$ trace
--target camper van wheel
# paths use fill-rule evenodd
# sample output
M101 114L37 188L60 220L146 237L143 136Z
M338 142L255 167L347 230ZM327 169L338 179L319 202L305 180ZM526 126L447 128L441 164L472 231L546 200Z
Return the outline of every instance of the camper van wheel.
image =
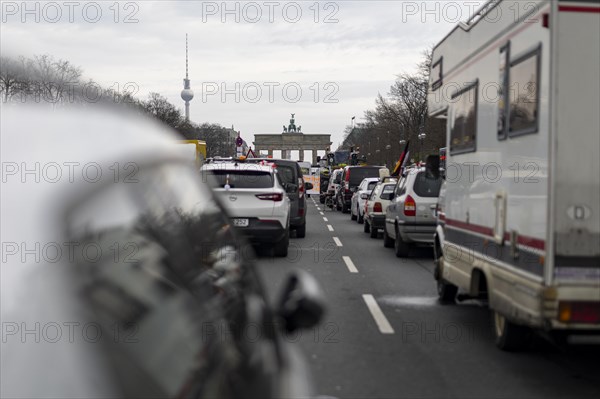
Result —
M443 264L443 256L441 256L434 262L435 266L434 271L434 277L436 281L439 302L444 303L455 303L456 296L458 292L458 287L450 283L443 279L442 274L441 268Z
M408 257L410 249L410 245L403 240L397 229L396 230L396 237L394 247L396 256L399 257Z
M493 330L497 347L505 351L518 351L524 349L529 345L532 335L532 331L527 327L515 324L509 321L500 313L494 310L492 311L493 323Z
M458 290L456 286L451 284L447 282L440 277L437 281L437 288L439 301L443 303L454 303Z

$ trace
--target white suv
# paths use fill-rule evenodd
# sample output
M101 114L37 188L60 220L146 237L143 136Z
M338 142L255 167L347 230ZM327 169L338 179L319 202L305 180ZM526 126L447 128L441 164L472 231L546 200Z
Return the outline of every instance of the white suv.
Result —
M204 165L201 170L204 177L210 176L211 184L227 209L232 219L232 224L245 234L251 242L258 244L269 244L273 247L275 256L287 257L289 240L290 202L278 176L276 167L273 163L263 162L259 164L249 163L226 162L222 163Z

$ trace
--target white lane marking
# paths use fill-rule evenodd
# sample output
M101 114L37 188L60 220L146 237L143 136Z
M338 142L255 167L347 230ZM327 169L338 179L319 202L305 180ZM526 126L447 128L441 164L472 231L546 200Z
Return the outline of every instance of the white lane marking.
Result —
M394 330L380 308L373 296L369 294L363 294L362 296L364 301L368 308L379 329L382 334L394 334Z
M319 212L321 216L324 216L324 213L323 212Z
M326 222L328 222L328 218L324 217L323 216L323 220Z
M327 225L328 230L331 232L335 231L334 230L332 226L333 225ZM339 246L341 246L340 244Z
M343 256L343 259L350 273L358 273L358 270L349 256Z
M317 209L318 211L322 211L321 210L318 206Z
M338 237L333 237L334 242L335 242L338 247L342 247L343 246L341 241L340 241Z

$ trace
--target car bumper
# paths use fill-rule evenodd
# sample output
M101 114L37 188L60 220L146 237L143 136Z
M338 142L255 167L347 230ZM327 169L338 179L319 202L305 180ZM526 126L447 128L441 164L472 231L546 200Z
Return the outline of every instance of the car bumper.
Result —
M370 227L372 228L381 229L385 228L385 215L381 214L382 215L368 215L367 219L368 219Z
M256 219L249 219L249 225L246 227L235 227L236 230L242 234L252 243L271 243L279 241L284 238L287 230L278 220L263 220L254 218Z
M293 227L301 226L301 225L305 224L306 219L305 216L298 216L290 218L290 226Z
M400 224L398 227L399 233L404 241L411 242L427 244L433 244L434 240L434 235L436 227L436 224Z

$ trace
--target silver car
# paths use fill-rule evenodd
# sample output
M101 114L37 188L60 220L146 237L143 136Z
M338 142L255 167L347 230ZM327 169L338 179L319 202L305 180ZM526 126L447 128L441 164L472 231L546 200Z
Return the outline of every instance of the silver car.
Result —
M351 220L356 220L360 224L362 224L364 220L364 208L366 200L368 199L374 188L380 180L379 178L365 178L360 184L357 188L353 195L351 199L351 205L350 210L351 216Z
M398 183L386 212L385 223L385 234L389 240L394 240L394 245L396 256L401 257L407 257L412 246L416 244L423 244L432 245L436 226L435 209L442 181L442 177L434 178L427 175L424 167L409 169Z

